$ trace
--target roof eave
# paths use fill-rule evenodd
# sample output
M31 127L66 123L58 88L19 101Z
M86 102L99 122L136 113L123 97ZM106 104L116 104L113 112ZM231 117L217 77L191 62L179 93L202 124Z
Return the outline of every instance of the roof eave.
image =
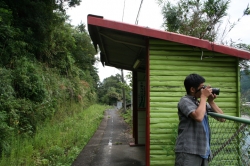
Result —
M226 46L217 44L209 41L189 36L179 34L170 32L153 29L136 25L129 24L115 21L107 20L100 16L88 15L88 24L91 25L103 27L111 29L123 31L131 33L159 39L170 41L193 46L206 49L212 51L221 53L240 58L245 59L250 59L250 52L249 52Z

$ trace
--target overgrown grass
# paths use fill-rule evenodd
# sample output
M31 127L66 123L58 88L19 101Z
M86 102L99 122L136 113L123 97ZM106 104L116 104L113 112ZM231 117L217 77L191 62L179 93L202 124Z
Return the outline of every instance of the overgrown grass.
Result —
M124 111L120 111L121 116L123 117L125 122L132 128L133 127L132 114L132 110L131 109L127 109L124 113Z
M32 138L18 138L12 137L12 143L10 147L10 154L3 154L0 160L0 166L30 166L39 165L48 166L46 165L55 166L62 166L71 165L74 160L78 155L83 148L88 142L97 129L103 117L103 112L109 107L95 104L86 109L83 110L81 105L77 104L69 104L67 108L61 108L64 109L69 109L68 114L62 114L55 116L56 118L44 123L46 125L38 126L36 135ZM61 112L67 112L65 110Z

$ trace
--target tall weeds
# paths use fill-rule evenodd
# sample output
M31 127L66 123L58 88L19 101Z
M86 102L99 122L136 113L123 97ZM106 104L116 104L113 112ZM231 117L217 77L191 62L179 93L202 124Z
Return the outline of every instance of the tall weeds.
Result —
M98 127L103 117L103 111L109 107L95 104L86 109L82 109L82 106L79 104L65 103L66 104L59 109L68 109L71 114L65 114L66 111L62 111L51 120L47 120L44 124L37 127L37 132L33 138L18 138L12 137L10 148L10 154L2 154L2 158L0 160L0 166L22 166L47 165L54 166L71 165L74 160L83 148L88 142Z

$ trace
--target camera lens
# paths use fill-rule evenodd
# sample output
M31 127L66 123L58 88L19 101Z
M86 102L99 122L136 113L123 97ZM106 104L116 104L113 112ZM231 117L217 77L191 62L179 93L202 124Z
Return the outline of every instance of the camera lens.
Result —
M220 89L218 88L212 88L212 93L218 95L219 95L220 91Z

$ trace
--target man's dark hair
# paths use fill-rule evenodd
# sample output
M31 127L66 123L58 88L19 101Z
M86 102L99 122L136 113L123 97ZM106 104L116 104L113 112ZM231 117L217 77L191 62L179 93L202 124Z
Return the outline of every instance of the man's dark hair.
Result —
M190 88L192 87L196 89L200 86L200 84L205 82L205 79L201 76L197 74L191 74L187 76L184 81L184 84L187 94L190 94Z

